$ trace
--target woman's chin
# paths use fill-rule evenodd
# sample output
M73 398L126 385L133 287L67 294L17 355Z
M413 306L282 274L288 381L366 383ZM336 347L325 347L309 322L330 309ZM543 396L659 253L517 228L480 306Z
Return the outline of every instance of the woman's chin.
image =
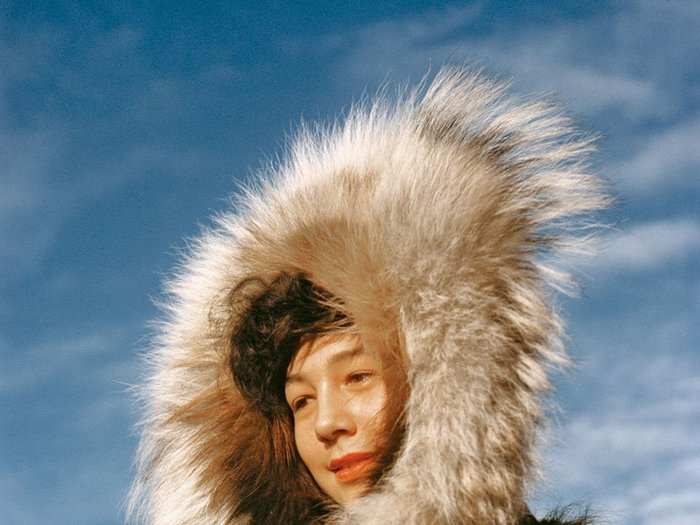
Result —
M349 481L343 481L336 478L326 488L322 487L323 490L335 501L343 507L351 504L361 497L367 492L369 485L369 481L364 477Z

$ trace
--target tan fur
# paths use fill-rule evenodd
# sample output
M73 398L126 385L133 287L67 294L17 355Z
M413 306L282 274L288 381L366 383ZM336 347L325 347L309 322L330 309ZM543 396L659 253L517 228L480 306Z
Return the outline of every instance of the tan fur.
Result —
M266 484L261 475L297 476L289 461L290 450L274 450L275 432L236 392L228 370L226 328L237 313L227 303L227 295L243 278L301 271L341 299L362 332L401 341L410 385L404 442L389 473L374 491L347 509L337 509L326 522L342 524L514 524L522 513L524 489L533 468L533 441L542 416L540 395L548 389L548 364L566 362L560 341L561 323L551 306L548 285L565 286L566 275L544 264L545 257L564 249L580 249L587 239L580 220L606 203L595 177L588 174L584 161L591 142L571 134L567 121L542 102L515 104L504 95L504 86L458 68L443 68L429 87L393 102L382 99L354 109L343 123L328 130L300 132L285 162L262 174L259 187L247 190L219 220L216 228L202 235L170 284L159 333L148 357L150 374L142 391L145 416L130 509L132 518L154 525L178 524L199 525L247 523L236 511L246 485Z

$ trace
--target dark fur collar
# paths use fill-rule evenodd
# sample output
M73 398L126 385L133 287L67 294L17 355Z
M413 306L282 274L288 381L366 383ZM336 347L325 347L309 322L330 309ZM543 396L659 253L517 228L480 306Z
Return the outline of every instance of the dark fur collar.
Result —
M546 516L539 520L529 513L524 516L520 521L518 525L593 525L593 519L587 511L577 516L568 508L563 509L557 509L548 513Z

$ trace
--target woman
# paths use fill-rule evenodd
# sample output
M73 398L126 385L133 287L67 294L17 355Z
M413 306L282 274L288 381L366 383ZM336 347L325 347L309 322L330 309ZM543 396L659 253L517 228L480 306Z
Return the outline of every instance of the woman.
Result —
M314 134L305 129L295 141L287 161L262 177L259 188L248 190L231 213L220 217L216 229L203 235L168 290L171 298L150 358L152 372L143 391L145 410L137 476L131 495L131 515L151 524L512 524L539 523L528 513L525 497L534 468L533 445L542 417L540 397L549 387L547 368L567 361L560 342L562 327L550 303L549 286L566 285L567 277L543 261L558 250L582 248L582 225L588 214L606 204L596 178L586 173L584 161L591 142L572 135L565 120L543 103L514 104L504 96L504 87L458 68L444 68L428 88L393 103L382 100L353 111L342 125ZM555 517L541 523L562 522Z

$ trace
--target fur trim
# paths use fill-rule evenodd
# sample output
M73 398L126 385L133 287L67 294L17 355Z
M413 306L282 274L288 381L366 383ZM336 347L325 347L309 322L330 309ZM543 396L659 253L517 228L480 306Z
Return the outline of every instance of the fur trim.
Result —
M285 162L262 173L258 187L245 190L228 213L196 241L176 277L168 285L163 319L148 358L150 374L141 392L145 408L136 479L131 493L130 512L133 519L154 525L246 524L243 488L265 491L271 476L292 476L284 452L266 449L276 431L237 394L230 377L224 329L236 312L226 305L227 293L248 276L272 277L283 271L302 272L341 299L362 333L399 335L409 370L410 394L406 409L406 432L392 468L375 490L346 509L337 509L323 522L338 524L516 524L522 512L524 488L533 468L533 442L541 418L540 395L548 389L547 367L566 362L560 339L563 327L551 306L547 285L562 286L568 278L542 261L559 250L582 248L587 238L574 224L606 203L596 178L588 174L584 162L592 142L572 134L568 121L543 102L514 103L504 96L505 86L459 68L443 68L431 84L393 102L382 98L351 111L344 123L322 131L301 130ZM298 514L298 523L313 519L314 512L277 489L269 489L271 510Z
M584 510L580 513L572 506L566 506L568 507L558 508L551 511L541 520L537 520L534 516L529 513L521 519L518 525L593 525L594 518L588 510Z

